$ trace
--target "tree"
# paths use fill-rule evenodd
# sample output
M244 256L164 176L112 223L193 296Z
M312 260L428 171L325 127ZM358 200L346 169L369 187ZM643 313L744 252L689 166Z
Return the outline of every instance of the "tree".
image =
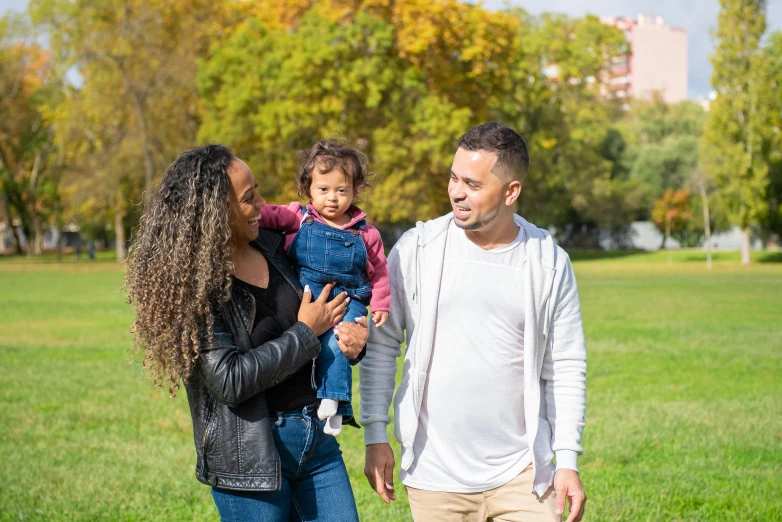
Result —
M696 103L687 101L676 104L667 104L659 94L655 94L652 100L634 100L624 117L617 127L629 142L622 159L629 171L631 178L636 180L645 187L646 193L644 205L647 217L655 201L660 198L667 189L681 189L688 185L688 181L697 169L700 155L700 139L706 117L705 111Z
M691 181L695 186L700 196L703 215L703 221L705 240L705 248L707 252L707 269L712 269L711 226L711 215L709 203L709 195L711 184L707 179L701 168L696 170L695 175L691 177Z
M782 32L776 31L769 36L764 52L769 65L768 78L770 91L777 94L771 98L772 103L769 112L769 118L771 130L764 144L764 155L769 166L769 183L767 191L768 201L768 214L762 225L770 246L779 247L782 234L782 98L779 94L782 90Z
M659 205L667 190L690 189L690 204L694 215L680 228L674 227L670 234L684 246L693 247L700 245L704 237L707 251L707 267L711 267L711 233L716 230L728 229L730 225L725 219L713 186L713 181L699 165L701 160L701 138L707 115L699 105L689 100L675 104L667 104L658 93L650 100L634 100L626 114L617 127L628 142L620 161L630 173L630 178L639 184L641 193L640 218L648 219L652 214L655 204ZM660 220L659 227L664 232L664 223Z
M57 111L58 125L69 131L63 133L72 149L81 151L82 155L74 157L67 177L77 185L89 189L70 192L83 196L73 206L83 208L91 190L101 205L108 205L113 216L118 261L124 261L126 237L134 201L139 201L143 193L151 189L155 175L178 153L194 144L199 123L198 96L195 86L196 61L207 54L210 39L231 19L232 3L171 0L110 0L103 2L59 0L32 0L30 9L34 22L45 29L61 68L78 70L82 84L69 86L63 104Z
M720 0L721 9L715 35L718 41L715 53L711 58L713 66L712 85L718 95L711 105L703 137L703 167L712 178L729 214L730 221L742 229L742 264L750 264L750 235L753 228L759 225L768 212L768 165L763 155L763 145L771 130L769 119L771 101L774 95L767 78L769 59L760 51L760 42L766 28L764 0Z
M530 145L531 167L521 198L522 211L532 219L555 226L561 244L596 246L600 229L609 230L616 244L623 244L637 200L635 183L629 183L623 173L616 169L612 157L616 152L608 142L622 146L609 131L620 113L619 101L604 97L604 72L614 57L626 52L625 38L619 30L601 23L597 17L574 18L548 14L535 18L520 9L509 11L520 20L519 33L521 56L510 65L509 92L500 94L492 113L519 130ZM547 66L558 74L546 74Z
M224 41L200 70L199 86L205 109L200 139L229 142L261 178L263 192L274 202L295 199L293 180L296 164L293 151L307 147L321 137L347 136L370 156L372 170L378 174L372 197L364 205L374 220L391 224L437 216L447 209L447 173L458 136L487 113L487 98L497 95L490 85L498 79L496 72L481 73L487 61L506 65L512 45L500 45L503 33L509 40L515 36L515 21L504 15L472 12L481 9L451 0L424 14L421 2L394 2L391 10L362 7L336 16L326 3L315 3L283 31L263 19L250 18ZM429 29L417 35L405 29L418 11L426 19L419 22ZM481 52L456 43L492 40Z
M13 225L13 217L18 219L27 242L27 252L31 255L40 255L42 249L43 231L43 221L48 207L47 200L57 199L56 155L54 132L46 105L53 100L50 60L49 54L34 41L34 36L21 18L15 19L16 32L11 31L8 17L0 20L0 126L0 212L3 216L6 227L14 232L15 251L21 252L21 242Z
M690 208L690 193L689 189L683 189L679 190L667 189L661 198L656 201L652 214L652 218L655 223L664 233L664 239L661 248L666 248L667 244L673 233L678 232L684 232L690 219L692 218L692 212Z
M619 106L602 101L599 84L586 79L597 76L613 55L624 51L624 36L592 17L582 20L561 17L540 21L519 11L493 13L476 6L451 0L434 3L417 0L338 2L289 0L274 7L262 1L249 8L254 14L218 45L199 73L199 88L205 111L199 139L229 142L261 178L264 194L276 202L294 199L293 176L296 166L293 152L325 136L346 136L369 155L372 170L379 176L365 207L374 220L384 223L404 223L436 216L448 211L447 173L459 136L471 126L495 118L517 127L531 144L533 163L527 208L540 219L563 224L573 203L596 221L608 214L599 210L604 201L623 201L625 189L611 181L611 161L602 156L603 137ZM572 77L563 82L550 81L543 75L543 63L552 58L561 62ZM591 196L593 185L603 191L597 204ZM564 35L568 43L563 46L557 40Z

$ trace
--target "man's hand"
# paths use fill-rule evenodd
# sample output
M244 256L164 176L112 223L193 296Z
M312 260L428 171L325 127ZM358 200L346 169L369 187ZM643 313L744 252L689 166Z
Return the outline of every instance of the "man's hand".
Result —
M368 480L370 485L380 496L386 504L390 504L390 501L396 500L393 481L394 469L395 462L392 447L387 443L379 443L366 445L365 464L364 473Z
M587 498L583 489L578 472L568 469L560 469L556 471L554 479L554 486L556 494L556 514L561 516L564 510L566 498L569 498L569 515L566 522L578 522L582 519Z

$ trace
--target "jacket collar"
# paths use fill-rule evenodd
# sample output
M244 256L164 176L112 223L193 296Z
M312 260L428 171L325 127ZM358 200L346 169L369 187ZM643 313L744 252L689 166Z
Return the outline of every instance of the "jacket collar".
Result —
M289 260L283 250L284 236L278 232L265 229L261 229L258 237L250 244L255 248L261 252L267 260L270 263L281 273L286 280L296 291L301 299L303 296L303 290L299 278L293 269Z
M233 336L237 346L242 352L246 352L253 348L250 332L256 311L254 298L248 291L237 285L233 285L231 289L231 297L228 302L223 305L222 314ZM300 298L304 293L298 278L286 256L282 251L283 236L275 231L261 229L259 236L249 244L260 251L269 263L274 266L283 277L296 291Z
M249 244L263 253L265 257L275 256L283 240L282 236L276 233L272 233L264 229L261 229L256 239Z

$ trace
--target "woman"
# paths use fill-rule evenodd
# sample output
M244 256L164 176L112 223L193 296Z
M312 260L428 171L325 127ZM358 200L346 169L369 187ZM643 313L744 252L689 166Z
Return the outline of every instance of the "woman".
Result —
M223 146L211 145L186 151L166 170L158 191L151 196L132 248L126 283L129 301L137 305L133 330L137 345L146 350L144 363L156 377L156 383L170 382L170 393L175 394L181 380L185 383L193 424L197 456L196 477L210 486L222 520L286 521L291 520L358 520L354 498L336 438L323 434L323 422L317 419L316 393L312 381L313 363L320 349L319 336L341 320L348 300L344 293L327 303L330 284L316 300L300 284L282 249L283 237L274 231L259 231L257 221L264 203L248 166ZM366 338L366 324L338 324L339 347L352 362L359 361Z

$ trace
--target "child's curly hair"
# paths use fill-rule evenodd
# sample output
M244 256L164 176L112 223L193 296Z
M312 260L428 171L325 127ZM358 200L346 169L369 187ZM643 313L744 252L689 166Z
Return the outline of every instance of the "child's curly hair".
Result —
M324 174L338 168L347 178L352 180L355 199L366 189L370 187L373 176L368 170L368 158L362 151L346 146L345 140L329 139L323 139L314 144L311 148L297 152L302 163L296 179L299 197L310 199L310 189L312 181L312 174L315 169Z

